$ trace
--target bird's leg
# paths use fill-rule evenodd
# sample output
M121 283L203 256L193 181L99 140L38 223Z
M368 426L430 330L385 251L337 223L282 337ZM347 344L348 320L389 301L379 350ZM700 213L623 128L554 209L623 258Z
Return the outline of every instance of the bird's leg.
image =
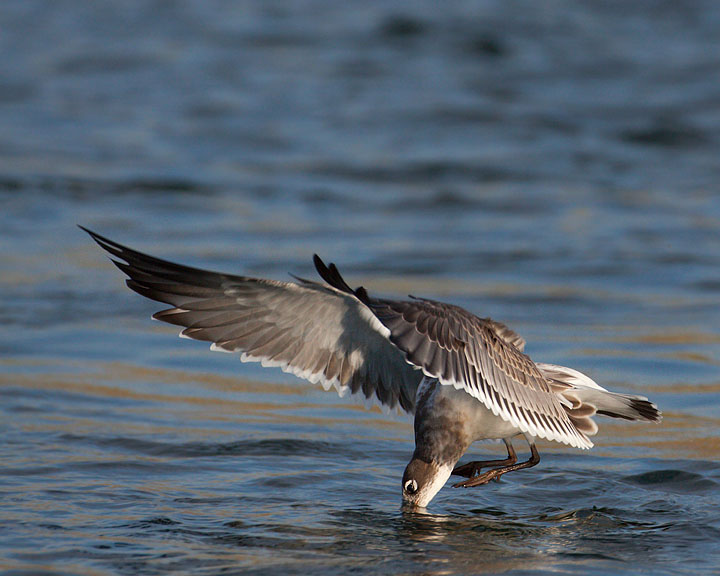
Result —
M495 467L500 467L512 465L517 462L517 456L510 440L508 439L504 439L508 455L506 459L502 460L495 460L475 461L464 464L453 469L452 474L469 478L479 474L482 468Z
M453 487L472 487L486 484L492 480L497 479L505 473L521 469L532 467L539 463L540 458L534 443L529 443L531 453L531 457L527 461L502 467L489 470L486 472L453 485Z

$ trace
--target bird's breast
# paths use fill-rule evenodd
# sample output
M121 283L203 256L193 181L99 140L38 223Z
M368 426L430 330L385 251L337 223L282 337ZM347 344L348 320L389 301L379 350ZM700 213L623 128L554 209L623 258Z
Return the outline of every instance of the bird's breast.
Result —
M418 388L416 399L415 424L416 455L437 463L456 462L474 441L488 439L500 439L514 436L520 431L510 423L495 415L478 400L463 390L457 390L452 386L440 384L436 379L425 377Z

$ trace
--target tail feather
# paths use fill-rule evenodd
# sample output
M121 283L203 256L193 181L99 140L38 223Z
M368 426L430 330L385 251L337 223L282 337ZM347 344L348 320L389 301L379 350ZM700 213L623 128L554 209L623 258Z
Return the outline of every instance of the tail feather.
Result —
M587 376L571 368L549 364L537 363L538 367L548 380L552 388L560 398L571 420L581 430L590 435L594 435L597 431L597 425L592 421L592 417L596 414L633 421L639 421L661 422L662 416L656 405L643 396L623 394L609 391L600 386Z
M609 406L604 403L598 402L598 406L597 413L603 415L616 418L621 418L629 420L644 420L654 422L658 422L662 420L662 415L655 404L650 401L646 397L620 394L609 392L607 394L613 398L613 405Z
M582 402L592 404L596 407L597 413L603 415L615 418L620 418L628 420L641 420L655 422L659 422L662 418L661 414L656 405L644 397L617 393L606 391L588 390L586 391L579 391Z

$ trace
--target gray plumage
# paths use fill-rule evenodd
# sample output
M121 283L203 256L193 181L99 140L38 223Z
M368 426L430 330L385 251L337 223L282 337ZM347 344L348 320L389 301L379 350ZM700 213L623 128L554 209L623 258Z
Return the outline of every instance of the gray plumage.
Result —
M140 253L83 228L113 258L113 262L128 276L127 285L140 295L172 306L153 315L155 319L182 327L181 336L212 343L212 349L241 353L241 359L279 367L302 378L345 392L360 393L392 408L399 405L405 411L415 413L416 451L403 479L405 501L424 507L448 477L455 463L473 441L485 438L505 438L510 462L512 449L507 439L522 432L531 443L534 461L497 470L498 474L536 464L535 436L583 448L592 447L589 437L598 431L592 417L601 414L633 420L660 421L660 412L646 398L608 392L581 373L566 367L535 363L524 352L525 341L508 327L494 320L480 318L459 307L427 299L392 300L371 298L364 288L351 289L333 264L327 266L315 255L315 266L327 285L297 278L297 282L282 282L214 272L180 265ZM462 485L485 483L475 476Z

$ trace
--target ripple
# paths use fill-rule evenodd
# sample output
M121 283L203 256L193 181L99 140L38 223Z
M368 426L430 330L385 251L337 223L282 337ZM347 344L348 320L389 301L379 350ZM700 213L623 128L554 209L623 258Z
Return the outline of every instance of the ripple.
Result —
M485 3L189 2L39 2L4 2L0 8L3 45L11 47L0 81L0 365L0 563L9 574L65 573L83 575L246 574L589 574L715 575L720 567L718 385L720 162L718 83L720 12L714 2L571 3ZM184 254L188 264L284 278L287 270L309 276L311 253L327 254L370 289L441 297L511 324L543 358L588 371L604 385L649 395L668 415L659 428L605 420L591 455L548 444L540 466L476 490L443 489L423 514L400 510L399 481L413 443L411 424L387 422L294 379L178 342L167 329L147 324L152 307L126 291L119 276L74 225L87 224L119 240L167 257Z
M421 20L410 15L402 15L398 14L386 18L382 23L380 27L380 34L386 37L396 39L415 37L419 36L427 32L428 28L426 24Z
M626 477L625 480L638 485L655 489L666 490L671 492L690 493L700 493L717 489L718 483L702 475L695 473L682 470L672 469L656 470Z
M660 120L649 127L626 131L621 134L621 139L628 142L646 146L669 147L693 147L701 145L708 140L702 131L691 127L678 124L676 121L666 121Z
M128 528L138 529L143 530L141 529L160 527L177 526L181 524L181 523L170 518L166 517L156 517L139 521L139 522L127 525Z
M64 441L86 443L155 456L182 457L208 457L220 455L253 456L274 456L278 457L296 455L310 456L347 454L353 452L345 444L289 438L245 440L223 443L206 443L194 442L174 444L176 443L153 441L144 439L120 437L114 438L96 438L89 436L69 434L64 434L59 437Z

